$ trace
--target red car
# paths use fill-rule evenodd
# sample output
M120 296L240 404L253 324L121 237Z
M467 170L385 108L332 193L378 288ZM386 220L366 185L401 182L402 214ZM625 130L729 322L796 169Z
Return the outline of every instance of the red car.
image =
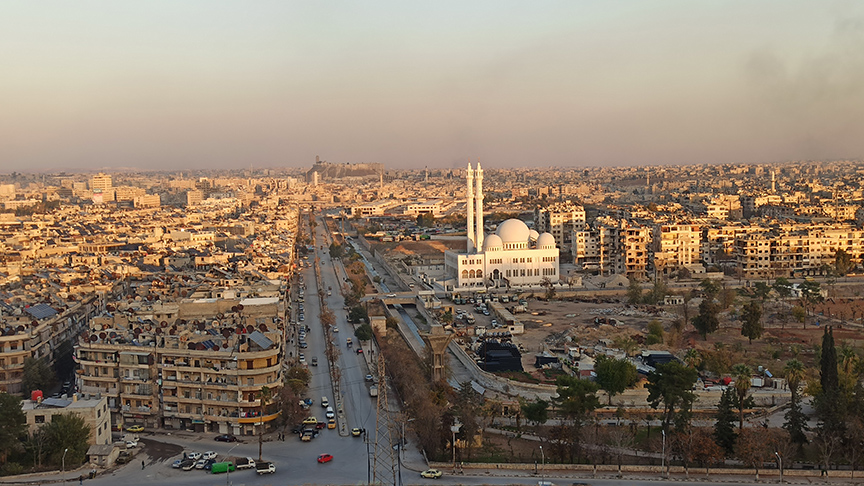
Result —
M362 354L363 352L362 348L357 348L356 351L357 354Z
M329 462L333 460L333 456L330 454L320 454L318 457L317 462L322 464L325 463Z
M315 427L317 428L315 429L322 429L326 428L327 424L324 422L317 422Z

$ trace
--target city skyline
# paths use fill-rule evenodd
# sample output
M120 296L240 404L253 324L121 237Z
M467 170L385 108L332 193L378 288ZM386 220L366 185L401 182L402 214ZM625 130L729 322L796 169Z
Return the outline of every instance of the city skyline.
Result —
M864 145L860 138L864 100L864 7L850 2L708 2L696 4L665 1L645 3L555 2L528 5L496 2L438 3L431 7L395 3L298 5L273 2L252 6L228 3L136 4L9 4L0 6L2 58L6 73L0 81L1 172L104 169L171 170L308 167L316 155L334 162L377 162L394 169L457 168L478 157L487 169L544 166L575 167L720 163L766 163L799 160L861 159Z

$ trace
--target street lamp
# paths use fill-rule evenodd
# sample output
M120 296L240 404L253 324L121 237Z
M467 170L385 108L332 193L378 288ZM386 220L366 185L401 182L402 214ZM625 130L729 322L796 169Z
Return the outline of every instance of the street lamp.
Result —
M63 477L63 481L64 483L66 482L65 473L65 458L67 451L68 453L68 449L67 447L64 451L61 461L62 473Z
M230 480L230 463L229 465L226 469L226 486L230 486L231 485ZM240 442L239 442L229 449L229 450L226 454L226 459L230 458L231 453L236 447L240 445Z
M779 453L779 452L775 451L775 455L777 458L780 475L779 481L782 485L783 481L783 471L782 458Z
M666 434L665 429L661 430L662 434L662 446L661 469L661 477L664 477L665 465L665 458Z
M541 454L542 465L541 468L541 482L544 478L544 474L545 464L545 454L544 454L542 445L539 446L539 447Z
M452 439L451 446L453 453L453 467L454 473L456 470L456 433L460 431L461 425L457 421L450 427L452 434Z

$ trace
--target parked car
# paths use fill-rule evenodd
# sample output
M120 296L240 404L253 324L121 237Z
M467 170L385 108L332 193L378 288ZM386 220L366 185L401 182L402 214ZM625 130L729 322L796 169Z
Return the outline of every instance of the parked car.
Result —
M241 458L236 459L236 466L235 464L236 469L250 469L256 467L256 463L253 458L249 457Z
M191 452L186 454L186 458L191 460L196 461L201 458L202 454L198 452Z
M438 479L442 476L442 472L440 470L432 469L427 469L421 473L421 477L429 479Z
M275 465L271 462L259 462L256 467L257 474L261 475L262 474L273 474L276 470Z
M202 456L203 459L212 459L216 458L218 454L216 452L212 451L208 451L202 454Z
M238 442L238 438L232 434L223 434L218 436L213 440L217 441L224 442Z

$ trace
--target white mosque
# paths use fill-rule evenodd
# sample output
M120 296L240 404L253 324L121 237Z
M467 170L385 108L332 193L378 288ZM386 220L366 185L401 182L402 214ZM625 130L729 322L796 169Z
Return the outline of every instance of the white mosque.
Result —
M467 172L467 253L445 251L445 277L448 290L478 290L492 287L539 286L545 277L555 284L559 279L559 252L552 234L548 233L538 234L519 219L510 219L501 223L493 234L485 236L483 224L483 171L478 161L476 171L472 169L469 161Z

